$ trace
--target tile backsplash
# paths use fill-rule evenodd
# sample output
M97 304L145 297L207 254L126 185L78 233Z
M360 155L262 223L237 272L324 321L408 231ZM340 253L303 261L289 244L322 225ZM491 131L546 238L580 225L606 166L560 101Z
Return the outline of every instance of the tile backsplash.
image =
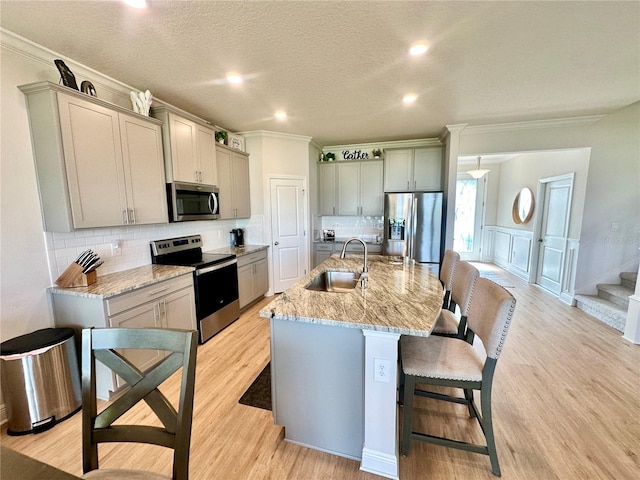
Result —
M382 236L383 232L383 216L318 216L314 218L314 240L322 239L322 229L330 229L335 231L335 238L359 237L369 241L375 241L376 236Z
M203 241L203 251L230 246L230 231L234 228L245 228L245 241L249 244L263 244L263 216L256 216L246 220L226 220L200 221L164 224L115 227L77 230L69 233L43 232L47 249L50 276L52 284L67 267L84 250L91 249L104 260L104 264L97 270L98 276L150 264L151 258L149 245L150 241L187 235L201 234ZM119 248L113 247L119 244Z

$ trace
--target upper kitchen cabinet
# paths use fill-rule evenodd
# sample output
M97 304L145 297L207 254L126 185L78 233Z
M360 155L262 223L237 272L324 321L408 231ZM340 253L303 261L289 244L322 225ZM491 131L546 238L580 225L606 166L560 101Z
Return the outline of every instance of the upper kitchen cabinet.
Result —
M160 122L62 86L47 81L20 87L26 97L45 231L71 231L75 229L140 224L167 223L168 219Z
M437 191L442 189L442 149L439 145L434 147L385 150L384 187L384 192L423 191Z
M249 161L248 154L225 146L218 143L216 145L217 169L220 209L220 219L249 218L251 215L250 205L249 174Z
M383 215L383 161L374 161L351 161L323 162L318 164L319 192L319 215Z
M154 117L163 121L163 137L166 162L165 163L167 182L185 182L212 185L217 185L216 153L214 136L215 130L207 126L191 120L163 106L151 108L151 113Z

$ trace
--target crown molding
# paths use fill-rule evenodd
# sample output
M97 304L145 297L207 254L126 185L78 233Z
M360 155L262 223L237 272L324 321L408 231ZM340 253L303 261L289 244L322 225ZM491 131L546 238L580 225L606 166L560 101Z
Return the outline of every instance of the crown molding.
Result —
M586 116L565 118L517 122L498 124L492 124L472 126L468 126L460 132L461 135L476 134L525 130L549 128L562 128L566 127L592 125L607 115L594 115L590 116Z
M312 137L300 135L284 133L275 132L263 130L256 130L254 131L249 131L237 132L238 135L242 135L246 138L272 138L283 139L293 141L297 141L307 143L311 143Z
M50 68L53 81L59 78L59 73L53 61L59 58L64 60L66 64L70 66L77 77L86 79L90 79L98 91L102 90L111 92L111 94L121 96L129 101L129 95L132 90L137 91L138 89L121 82L43 46L29 40L1 27L0 29L0 48L5 49L42 65ZM50 79L40 78L33 81L46 80Z
M437 138L427 138L423 139L403 140L397 141L375 142L370 143L352 144L326 146L322 148L323 152L332 152L345 150L360 149L369 150L374 148L387 149L414 148L421 147L442 146L442 142Z

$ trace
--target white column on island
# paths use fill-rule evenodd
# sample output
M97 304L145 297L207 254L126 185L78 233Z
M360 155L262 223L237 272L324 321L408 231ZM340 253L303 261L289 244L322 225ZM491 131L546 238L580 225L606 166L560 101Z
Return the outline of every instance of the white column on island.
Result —
M370 330L362 330L365 337L365 376L364 387L365 391L364 420L364 443L362 453L361 470L379 475L387 478L398 479L399 469L398 454L397 413L397 370L399 334ZM390 366L386 375L376 376L375 365Z

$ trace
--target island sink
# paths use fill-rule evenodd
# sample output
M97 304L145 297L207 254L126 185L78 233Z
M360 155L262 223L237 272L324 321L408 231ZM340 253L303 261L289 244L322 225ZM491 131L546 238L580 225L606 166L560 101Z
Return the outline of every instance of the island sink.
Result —
M309 284L304 287L308 290L338 293L344 293L349 292L355 288L361 276L360 272L342 271L337 271L327 270L316 276Z

